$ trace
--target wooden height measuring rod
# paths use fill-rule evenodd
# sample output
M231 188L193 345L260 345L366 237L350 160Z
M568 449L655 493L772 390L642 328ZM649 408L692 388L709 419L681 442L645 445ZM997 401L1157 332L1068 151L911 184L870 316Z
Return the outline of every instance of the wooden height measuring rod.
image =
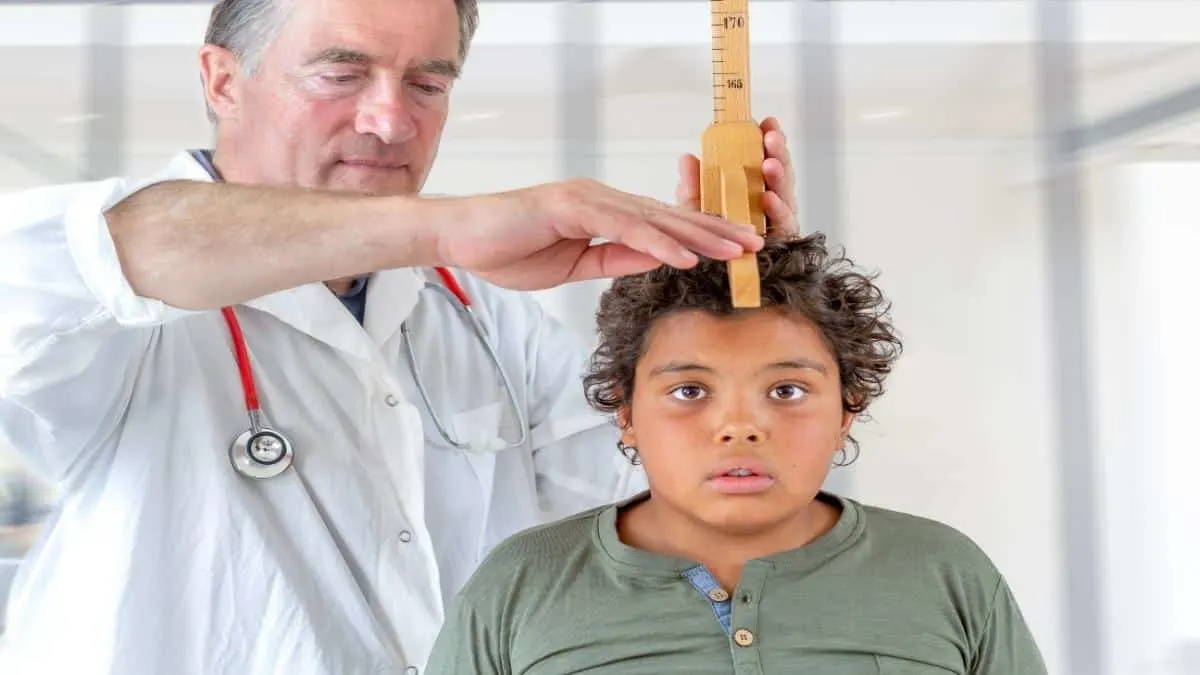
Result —
M762 167L764 156L762 131L752 118L750 107L749 26L748 0L710 0L712 25L713 121L702 136L701 177L701 209L707 213L721 216L732 222L753 225L760 234L765 234L766 224L761 202L764 190ZM759 273L755 254L749 253L727 263L733 307L756 307L761 305Z

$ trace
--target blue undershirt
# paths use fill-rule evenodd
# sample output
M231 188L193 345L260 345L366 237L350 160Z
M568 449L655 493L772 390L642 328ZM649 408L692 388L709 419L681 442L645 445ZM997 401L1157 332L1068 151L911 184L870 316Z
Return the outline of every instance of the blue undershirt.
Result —
M361 325L364 321L366 300L367 295L366 291L369 279L366 275L355 279L350 289L344 294L337 296L345 306Z

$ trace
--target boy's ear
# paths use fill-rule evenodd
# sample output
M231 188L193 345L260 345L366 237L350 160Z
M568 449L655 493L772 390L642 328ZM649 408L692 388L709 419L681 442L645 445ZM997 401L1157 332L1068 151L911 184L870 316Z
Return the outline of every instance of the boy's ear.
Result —
M854 412L845 411L843 414L843 421L840 430L840 438L842 443L844 444L849 435L850 429L856 416Z
M616 418L617 424L621 431L621 441L627 445L632 447L636 447L636 435L632 425L631 412L628 406L623 406L617 410Z

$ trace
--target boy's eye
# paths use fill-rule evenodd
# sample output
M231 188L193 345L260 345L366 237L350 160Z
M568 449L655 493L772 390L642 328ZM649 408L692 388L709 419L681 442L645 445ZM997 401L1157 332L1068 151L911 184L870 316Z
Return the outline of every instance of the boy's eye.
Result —
M806 392L800 387L794 384L782 384L774 387L771 391L771 397L786 400L795 400L804 396Z
M684 385L674 389L671 393L674 397L684 400L695 400L701 398L704 394L703 389L697 386L691 385Z

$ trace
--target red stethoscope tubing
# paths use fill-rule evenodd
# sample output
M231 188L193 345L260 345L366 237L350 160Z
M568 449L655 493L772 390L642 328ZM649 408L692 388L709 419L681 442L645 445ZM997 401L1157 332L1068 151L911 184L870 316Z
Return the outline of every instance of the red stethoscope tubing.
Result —
M247 411L256 411L260 409L255 382L249 358L244 336L237 318L232 307L223 307L221 311L228 325L232 339Z
M260 410L258 395L244 335L239 322L232 307L223 307L221 310L230 331L247 411L251 412ZM451 272L444 267L434 267L435 270L447 287L465 307L470 307L469 297L459 284Z
M450 271L444 267L435 267L434 269L439 275L448 289L453 293L463 306L469 308L471 304L468 296L458 283L456 279Z

